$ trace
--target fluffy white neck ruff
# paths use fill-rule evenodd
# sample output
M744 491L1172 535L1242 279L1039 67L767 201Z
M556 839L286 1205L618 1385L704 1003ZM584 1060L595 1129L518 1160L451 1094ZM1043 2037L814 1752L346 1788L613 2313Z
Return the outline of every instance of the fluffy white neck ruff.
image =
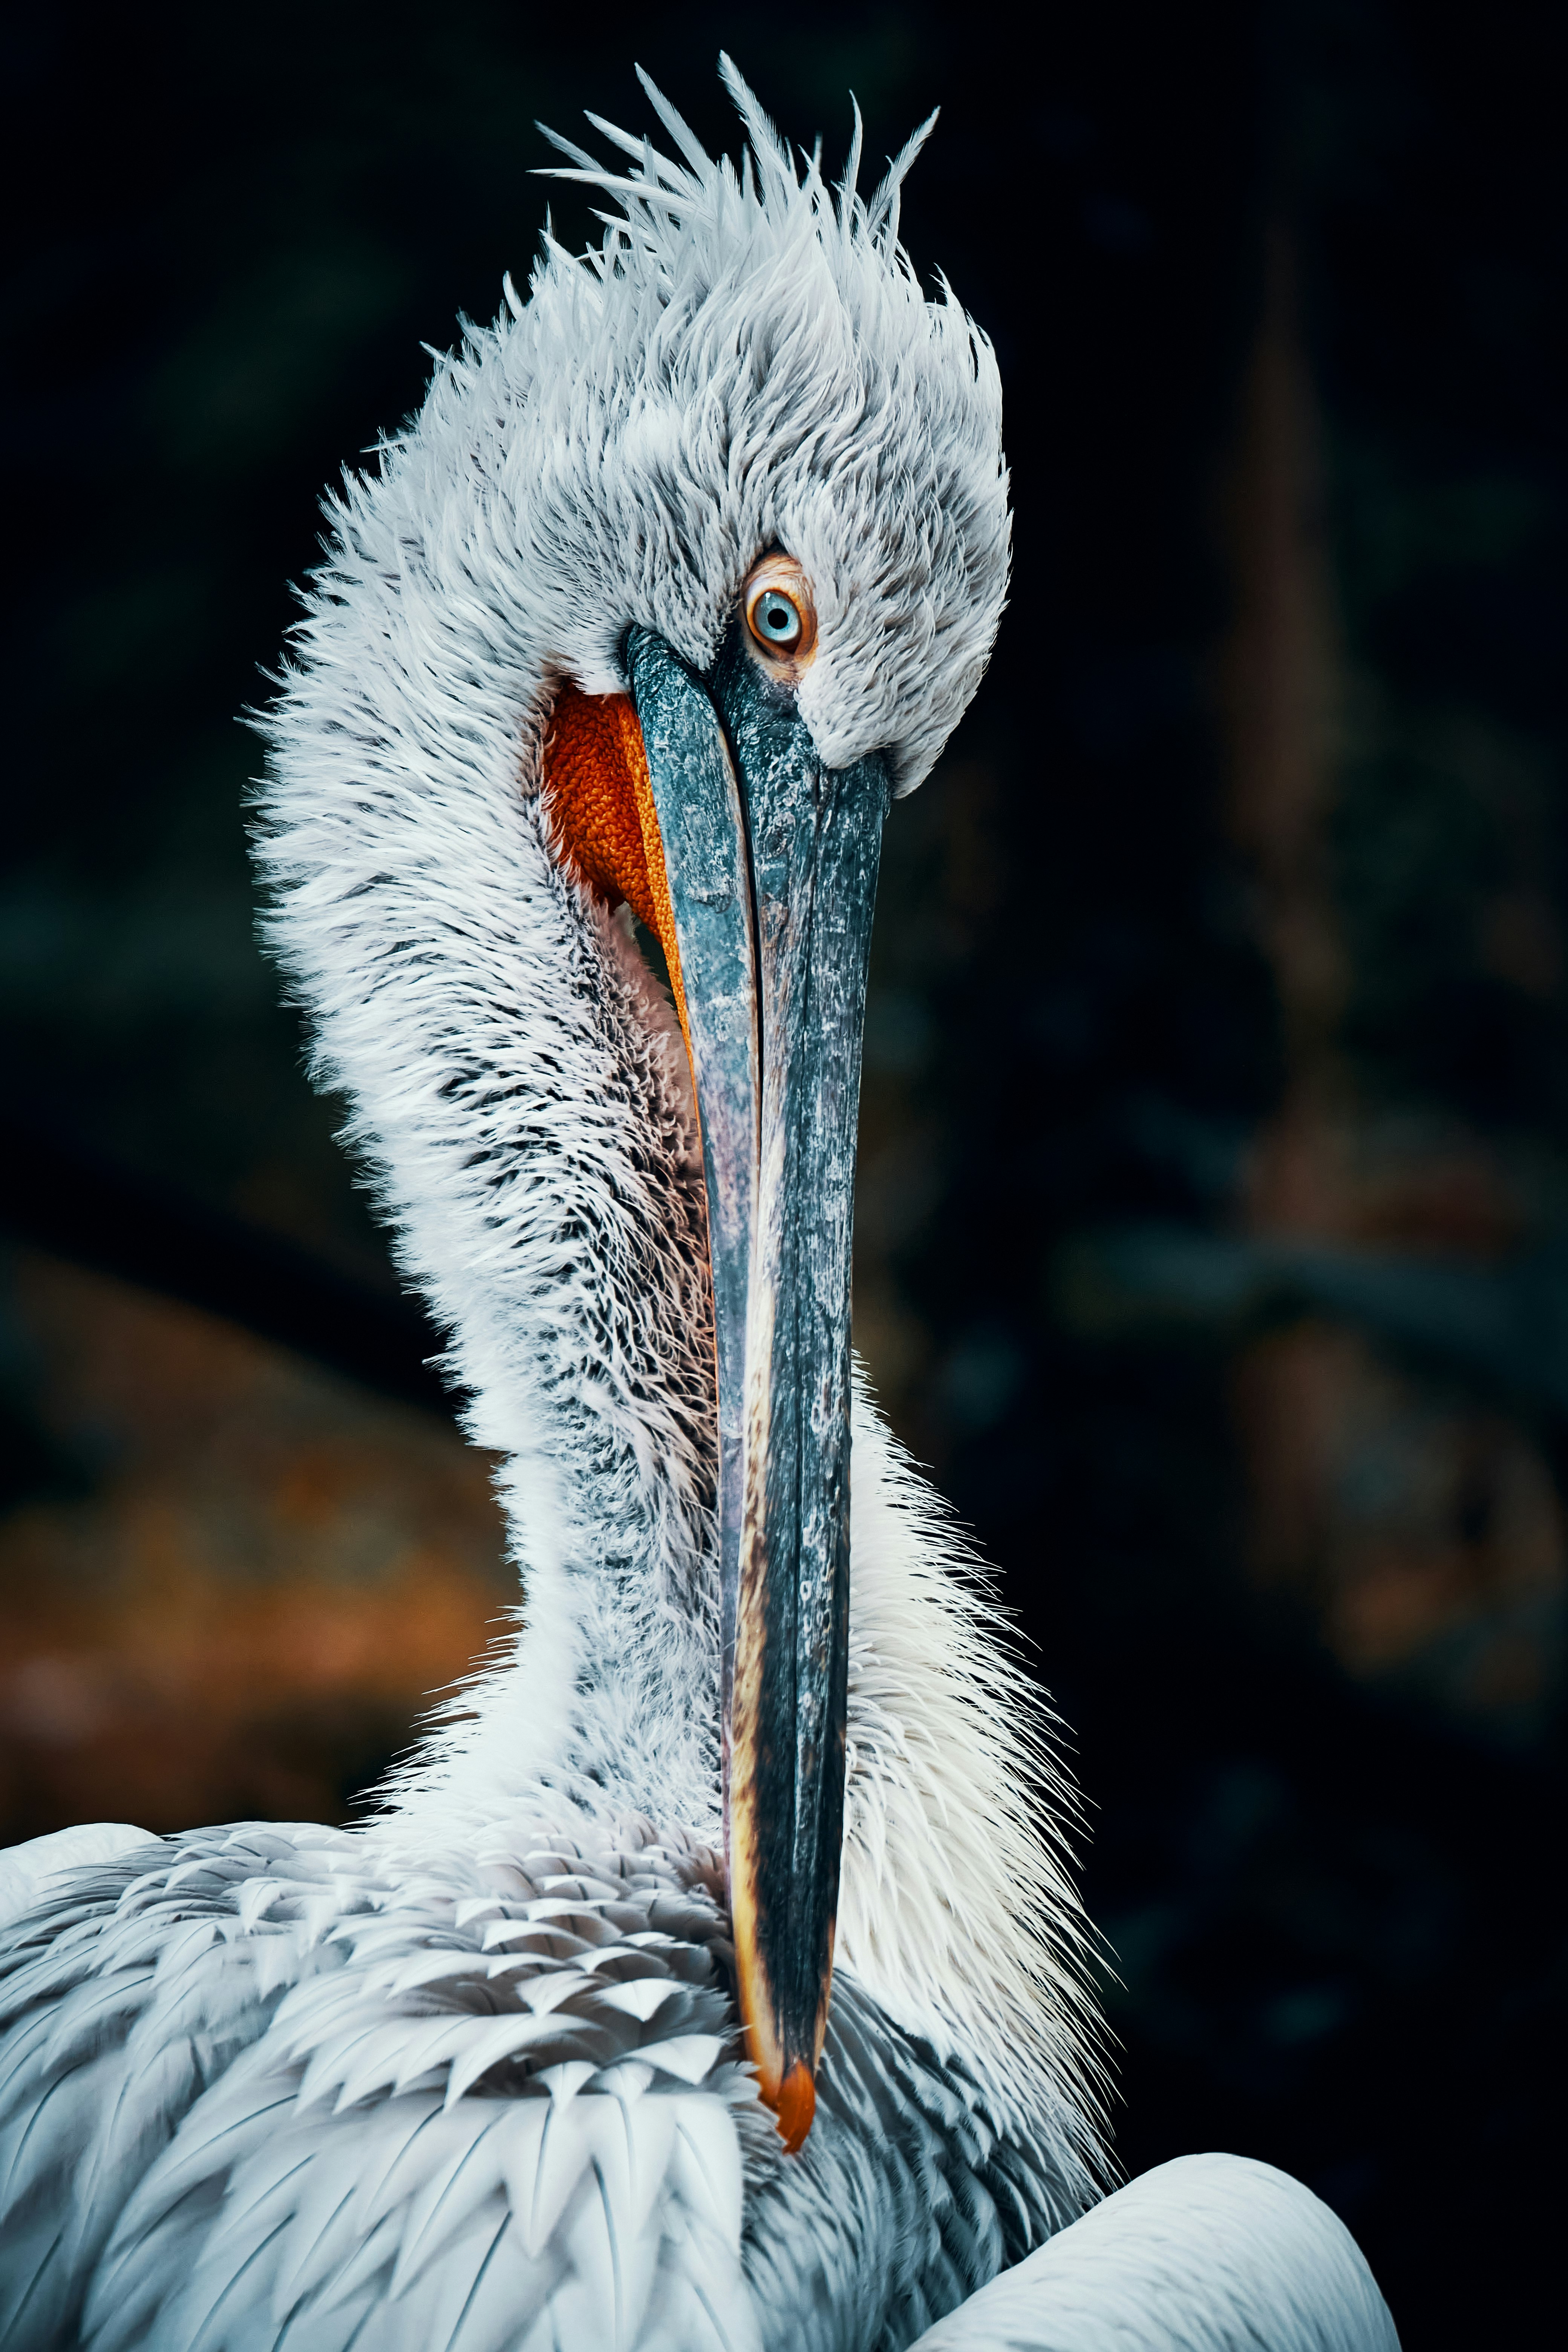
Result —
M782 544L813 576L821 636L800 708L829 766L883 748L906 791L927 771L984 668L1005 585L1008 530L997 382L990 348L951 299L927 305L896 237L898 170L869 205L795 169L743 86L732 80L752 144L743 173L709 161L655 96L689 169L631 140L625 219L584 266L548 246L531 295L438 367L423 410L365 476L346 479L273 719L259 856L274 893L271 938L314 1022L319 1077L350 1097L350 1138L372 1165L406 1267L447 1328L472 1436L504 1457L500 1485L524 1594L516 1632L393 1790L401 1819L456 1837L552 1805L643 1814L716 1838L719 1800L712 1362L701 1181L680 1035L626 927L578 887L558 862L539 794L542 740L559 681L621 689L620 648L633 622L656 630L699 668L711 662L757 553ZM909 2029L993 2056L1004 2080L1047 2070L1062 2092L1079 2071L1079 1915L1056 1856L1037 1832L1068 1801L1047 1761L1039 1702L1001 1649L952 1530L862 1401L853 1449L851 1753L838 1958Z

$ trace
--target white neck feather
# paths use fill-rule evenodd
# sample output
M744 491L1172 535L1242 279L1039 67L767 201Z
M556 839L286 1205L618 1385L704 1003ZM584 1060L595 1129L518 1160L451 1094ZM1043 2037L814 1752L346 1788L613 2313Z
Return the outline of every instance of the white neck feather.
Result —
M524 1592L517 1628L388 1791L406 1828L478 1830L564 1803L674 1823L714 1843L720 1835L712 1360L701 1184L680 1034L626 927L585 895L555 861L540 814L536 726L526 740L426 750L413 775L407 744L388 745L387 770L313 729L309 775L290 759L272 793L275 813L300 800L270 854L292 885L278 928L316 1012L323 1073L354 1093L352 1135L375 1165L405 1264L453 1333L449 1363L471 1396L469 1432L504 1458L499 1484ZM1048 1757L1042 1702L1006 1651L961 1538L861 1395L857 1401L852 1475L850 1758L838 1956L901 2024L942 2046L993 2051L1002 2082L1043 2064L1057 2084L1072 2078L1088 2014L1077 1989L1082 1924L1059 1855L1038 1833L1072 1803ZM412 824L429 850L413 872L406 833Z

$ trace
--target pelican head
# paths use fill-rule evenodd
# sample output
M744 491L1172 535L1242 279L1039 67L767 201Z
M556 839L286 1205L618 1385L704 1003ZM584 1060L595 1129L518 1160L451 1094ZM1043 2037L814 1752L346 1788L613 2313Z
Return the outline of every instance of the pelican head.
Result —
M827 2013L844 1832L849 1583L850 1245L863 1006L881 832L889 804L924 779L983 674L1005 597L1010 528L992 347L948 292L929 302L898 239L900 186L922 130L867 202L857 194L859 124L841 185L790 155L726 59L749 146L742 169L710 159L646 79L678 162L592 118L627 162L615 172L564 141L565 173L619 205L601 247L579 260L547 239L529 292L439 367L422 413L342 494L276 716L262 852L277 890L274 935L315 1017L322 1071L347 1090L411 1265L448 1325L476 1433L510 1457L504 1483L524 1576L528 1704L486 1731L489 1802L527 1771L584 1802L598 1790L721 1827L741 2010L763 2091L791 2146L805 2136ZM623 905L662 943L674 1015L644 969Z

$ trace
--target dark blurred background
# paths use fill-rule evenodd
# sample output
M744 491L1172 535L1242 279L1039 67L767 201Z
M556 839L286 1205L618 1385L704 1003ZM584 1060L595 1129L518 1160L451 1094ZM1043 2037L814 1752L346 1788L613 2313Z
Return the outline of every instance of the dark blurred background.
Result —
M889 826L869 1024L857 1269L857 1336L897 1426L976 1529L1068 1724L1090 1810L1088 1895L1113 1956L1122 2166L1216 2145L1282 2163L1336 2205L1373 2258L1410 2351L1509 2340L1554 2310L1563 1943L1562 1778L1568 1419L1568 973L1561 10L1509 0L1450 16L1413 0L1066 10L1005 25L984 7L544 12L523 5L13 10L9 15L6 762L0 952L6 1054L0 1159L0 1838L104 1814L159 1828L242 1812L344 1816L510 1596L486 1465L456 1440L417 1308L401 1297L255 941L241 803L258 752L235 715L261 696L317 540L319 488L419 401L427 357L527 270L546 201L569 242L591 230L580 194L529 177L586 105L641 129L640 58L712 146L734 142L712 64L727 44L789 133L842 153L853 88L877 159L939 100L943 121L907 189L905 236L923 271L946 268L999 350L1017 504L1016 588L989 681L934 779Z

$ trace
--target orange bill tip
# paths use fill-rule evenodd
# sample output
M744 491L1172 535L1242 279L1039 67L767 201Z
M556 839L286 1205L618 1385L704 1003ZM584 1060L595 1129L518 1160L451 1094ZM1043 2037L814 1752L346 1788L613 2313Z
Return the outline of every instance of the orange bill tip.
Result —
M784 2055L774 2032L766 1978L756 1947L755 1925L744 1868L738 1877L732 1866L731 1889L737 1968L737 1989L747 2048L757 2069L760 2097L773 2115L787 2152L796 2153L811 2130L816 2097L813 2070L801 2059L795 2059L781 2074ZM740 1822L742 1846L745 1848L749 1813L742 1808Z
M788 2153L797 2153L811 2129L815 2110L816 2097L814 2077L804 2063L798 2060L791 2068L774 2095L771 2097L765 2085L763 2094L765 2102L774 2112L778 2131Z

